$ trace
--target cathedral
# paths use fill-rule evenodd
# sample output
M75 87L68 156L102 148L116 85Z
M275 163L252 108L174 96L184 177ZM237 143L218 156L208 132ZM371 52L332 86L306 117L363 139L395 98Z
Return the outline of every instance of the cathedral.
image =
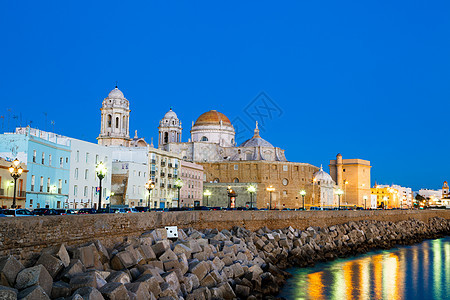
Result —
M159 129L158 147L163 150L180 153L184 160L195 162L213 162L236 161L287 161L285 157L284 150L274 146L260 136L257 122L253 137L244 142L238 146L236 145L234 128L229 119L223 114L215 110L208 111L200 115L191 128L191 137L188 142L182 142L181 139L182 128L181 123L174 111L171 108L160 122Z

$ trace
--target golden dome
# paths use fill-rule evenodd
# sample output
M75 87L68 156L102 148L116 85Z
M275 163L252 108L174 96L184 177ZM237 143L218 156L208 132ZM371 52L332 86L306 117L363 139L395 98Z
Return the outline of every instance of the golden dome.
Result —
M229 119L223 114L215 110L211 110L211 111L206 112L199 116L194 125L194 126L199 125L220 125L220 121L222 121L223 125L230 125L231 127L231 123Z

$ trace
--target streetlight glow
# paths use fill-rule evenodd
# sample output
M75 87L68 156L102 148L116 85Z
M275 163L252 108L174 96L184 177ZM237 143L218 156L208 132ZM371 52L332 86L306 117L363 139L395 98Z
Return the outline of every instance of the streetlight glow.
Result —
M253 208L253 194L256 193L256 186L252 184L247 187L247 190L250 194L250 208Z
M103 163L103 162L100 161L97 165L95 171L96 169L96 174L99 179L99 202L98 209L102 208L101 207L102 193L102 181L106 175L107 171L107 169Z
M16 186L17 180L21 175L23 172L23 168L19 166L20 162L17 158L13 161L13 166L12 164L9 168L9 171L12 178L13 176L14 182L14 187L13 202L11 206L12 209L16 208Z

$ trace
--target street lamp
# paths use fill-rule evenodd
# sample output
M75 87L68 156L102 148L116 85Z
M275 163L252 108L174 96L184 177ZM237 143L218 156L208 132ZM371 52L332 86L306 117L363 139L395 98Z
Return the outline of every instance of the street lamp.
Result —
M363 196L364 202L364 208L366 211L366 202L368 197L367 196Z
M104 162L99 162L96 167L96 174L99 179L99 202L98 209L102 208L101 207L102 193L102 181L106 175L107 171L107 169L103 163Z
M178 190L178 203L177 207L180 208L180 201L181 203L180 194L180 190L183 186L183 180L182 182L181 178L178 178L175 182L175 186Z
M270 197L270 201L269 210L272 210L272 204L271 206L272 200L272 192L276 191L275 190L275 188L271 185L266 189L269 193Z
M148 205L147 205L150 211L151 195L151 193L155 186L154 182L153 182L150 178L146 184L145 183L145 188L147 189L149 194L148 197Z
M335 192L338 196L338 210L340 210L340 205L341 195L345 194L343 193L345 192L341 190L343 189L339 189Z
M249 185L247 188L247 190L250 194L250 208L253 208L253 195L256 191L256 186L254 185Z
M386 197L385 195L383 198L383 209L386 209L386 203L388 199L387 195Z
M17 180L21 175L23 172L23 168L19 166L20 163L18 159L16 159L12 162L14 163L9 167L9 171L14 180L14 187L13 202L11 206L12 209L16 208L16 184Z
M209 198L212 194L211 191L207 190L204 191L204 196L206 196L207 200L206 205L208 208L209 204Z
M302 205L302 209L305 210L305 198L306 192L305 190L301 190L300 193L300 194L302 197L303 204Z

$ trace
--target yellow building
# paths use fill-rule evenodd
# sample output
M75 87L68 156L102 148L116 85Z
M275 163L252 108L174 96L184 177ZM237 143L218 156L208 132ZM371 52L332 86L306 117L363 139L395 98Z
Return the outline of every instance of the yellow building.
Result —
M397 189L387 186L380 186L378 185L373 188L371 188L371 191L372 195L376 195L377 197L377 207L382 208L390 209L393 208L399 208L400 206L400 199L399 192Z
M337 154L336 160L330 160L330 174L332 178L336 183L338 187L344 191L344 193L341 198L341 205L357 206L364 207L364 199L370 199L371 190L370 187L370 161L359 159L343 159L341 154Z

